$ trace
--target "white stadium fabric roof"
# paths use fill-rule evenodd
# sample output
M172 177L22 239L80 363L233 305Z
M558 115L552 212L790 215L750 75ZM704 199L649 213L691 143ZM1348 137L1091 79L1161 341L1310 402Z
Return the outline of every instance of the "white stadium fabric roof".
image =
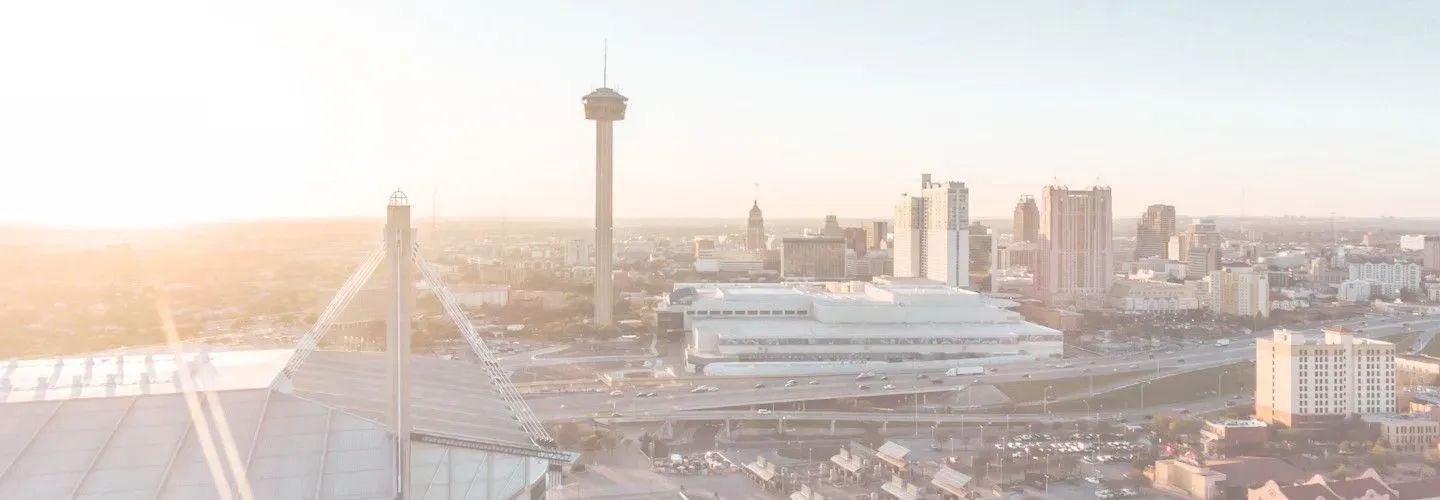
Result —
M384 355L379 353L317 351L296 369L290 394L268 387L291 353L287 350L190 353L178 365L170 355L56 359L0 363L0 498L169 499L246 498L264 499L387 498L391 487L392 436L383 423ZM412 357L413 463L412 498L510 498L542 476L547 462L537 454L511 453L536 448L489 386L483 368L467 362ZM172 382L177 365L189 369L201 390L187 395Z

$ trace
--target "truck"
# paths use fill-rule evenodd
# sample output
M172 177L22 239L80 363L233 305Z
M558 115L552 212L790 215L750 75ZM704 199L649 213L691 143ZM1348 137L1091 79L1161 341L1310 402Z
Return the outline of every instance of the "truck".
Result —
M984 373L984 368L979 366L964 366L960 367L953 367L944 372L948 376L976 375Z
M1225 347L1231 344L1231 339L1217 339L1214 344L1217 347Z

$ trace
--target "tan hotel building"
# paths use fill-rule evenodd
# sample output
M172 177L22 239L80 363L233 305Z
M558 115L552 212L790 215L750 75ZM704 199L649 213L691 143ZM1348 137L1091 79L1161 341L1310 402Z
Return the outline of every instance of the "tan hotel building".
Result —
M1362 415L1396 413L1395 347L1391 343L1365 338L1356 338L1350 330L1343 328L1326 328L1322 334L1311 334L1281 329L1275 330L1271 339L1256 339L1256 415L1258 419L1301 429L1317 429L1353 414Z

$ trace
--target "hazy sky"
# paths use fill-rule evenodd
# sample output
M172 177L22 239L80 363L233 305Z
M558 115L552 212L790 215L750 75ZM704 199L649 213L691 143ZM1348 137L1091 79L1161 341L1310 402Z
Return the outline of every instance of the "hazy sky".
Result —
M1117 216L1137 215L1147 203L1170 202L1183 214L1240 214L1264 214L1440 216L1440 2L953 2L618 2L225 1L103 2L30 1L0 3L0 167L8 194L0 199L0 222L96 225L148 225L237 218L379 215L389 189L406 188L422 217L435 205L442 215L589 216L593 201L593 124L583 119L579 97L600 83L601 39L610 38L611 84L632 99L627 121L617 124L616 212L619 217L744 216L758 182L761 206L773 217L888 216L897 195L913 188L921 171L969 184L976 216L1009 214L1015 199L1053 181L1079 186L1102 182L1114 187Z

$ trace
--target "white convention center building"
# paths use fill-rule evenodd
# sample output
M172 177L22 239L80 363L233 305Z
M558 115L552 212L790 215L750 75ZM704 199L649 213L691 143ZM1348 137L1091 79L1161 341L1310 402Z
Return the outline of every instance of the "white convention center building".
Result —
M787 373L839 371L846 363L868 369L883 363L926 363L941 366L973 365L1020 361L1059 356L1063 350L1063 332L1028 322L1013 309L1014 302L928 281L879 279L875 282L790 283L761 284L725 283L677 284L661 310L683 316L687 340L687 360L692 368L709 373Z

